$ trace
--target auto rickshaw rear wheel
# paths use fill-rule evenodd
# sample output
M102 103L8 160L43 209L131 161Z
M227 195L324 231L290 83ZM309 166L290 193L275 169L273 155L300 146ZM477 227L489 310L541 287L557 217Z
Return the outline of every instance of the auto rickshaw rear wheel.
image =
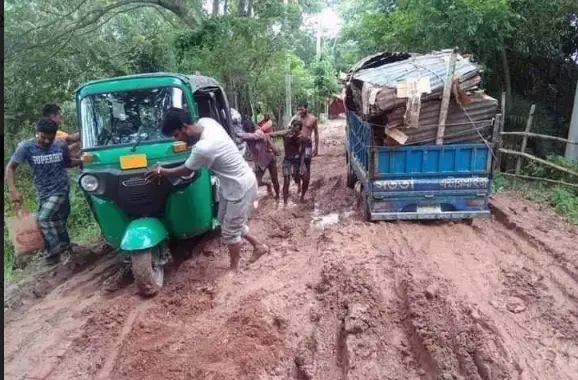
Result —
M164 267L158 263L157 256L152 254L160 249L156 247L154 248L143 252L135 253L131 256L132 267L132 271L138 290L141 295L149 297L154 295L159 291L163 284L164 280Z

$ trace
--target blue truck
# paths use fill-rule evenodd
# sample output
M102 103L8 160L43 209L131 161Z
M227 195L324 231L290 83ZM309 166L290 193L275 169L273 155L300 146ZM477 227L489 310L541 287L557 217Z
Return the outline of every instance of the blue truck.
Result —
M488 203L491 190L493 146L484 143L472 144L425 145L393 147L373 145L370 124L361 120L355 113L347 111L346 140L347 185L352 189L358 180L361 185L361 199L363 217L368 221L399 220L428 220L436 219L457 220L462 219L469 220L490 215Z
M345 138L347 173L347 185L351 188L360 182L362 211L365 221L400 220L463 220L470 222L476 218L490 217L489 200L491 186L494 151L500 124L500 116L497 112L497 101L476 89L462 94L460 99L440 101L444 80L448 72L448 53L418 57L387 55L368 57L350 72L346 92L346 134ZM396 84L411 77L416 67L420 69L419 75L432 72L431 93L438 91L438 97L423 97L417 123L411 128L407 126L409 105L402 104L394 91L400 91ZM464 87L477 85L476 68L468 60L460 60L454 67L456 76ZM406 139L399 144L390 139L389 144L375 137L376 130L389 132L396 128L405 132ZM439 128L438 115L444 107L448 115L445 130L445 140L436 139L436 132ZM371 104L363 104L368 99L375 99ZM355 97L356 92L358 96L357 105ZM386 120L379 123L374 120ZM369 95L363 96L365 90Z

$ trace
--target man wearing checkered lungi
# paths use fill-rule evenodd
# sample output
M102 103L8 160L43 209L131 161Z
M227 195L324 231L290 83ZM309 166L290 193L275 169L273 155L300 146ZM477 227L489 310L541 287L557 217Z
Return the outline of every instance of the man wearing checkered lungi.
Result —
M38 213L38 222L45 241L45 258L50 264L59 262L63 253L68 253L70 249L70 240L66 226L66 222L70 213L69 192L69 182L66 169L80 165L80 160L71 158L69 148L65 142L55 138L58 127L57 123L50 119L43 117L37 121L37 137L20 143L6 168L6 178L10 192L10 198L13 203L22 203L22 195L15 186L14 174L17 166L25 162L29 164L32 169L34 183L36 190L39 208Z

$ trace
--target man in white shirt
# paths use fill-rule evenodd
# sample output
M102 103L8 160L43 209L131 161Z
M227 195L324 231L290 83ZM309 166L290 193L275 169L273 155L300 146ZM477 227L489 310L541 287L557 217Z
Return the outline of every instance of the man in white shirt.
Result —
M248 217L257 195L257 181L254 173L242 156L232 139L218 122L210 118L201 118L197 121L193 120L188 112L178 108L170 108L164 117L162 129L163 134L171 136L192 146L191 154L184 164L175 168L164 168L158 165L147 173L147 178L152 179L162 176L188 176L202 167L209 168L220 181L218 218L221 224L222 240L227 245L230 256L232 269L238 269L242 239L243 237L255 248L249 263L253 263L269 250L267 246L261 243L256 237L249 233L248 224Z

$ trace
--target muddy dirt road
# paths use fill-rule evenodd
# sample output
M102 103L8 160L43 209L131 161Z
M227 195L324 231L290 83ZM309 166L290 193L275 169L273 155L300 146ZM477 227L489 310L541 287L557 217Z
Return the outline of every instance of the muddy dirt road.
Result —
M495 195L493 202L494 219L467 224L364 223L355 211L356 194L345 187L343 147L343 120L322 128L320 156L314 160L311 197L307 206L291 204L286 210L264 196L250 226L273 247L271 254L235 274L227 273L227 251L215 239L196 246L193 257L170 267L165 287L157 297L147 300L139 298L132 283L109 296L100 291L100 284L114 265L114 256L103 257L71 275L62 272L37 276L35 281L8 290L20 296L10 296L4 328L4 378L12 380L58 380L79 379L150 380L203 379L227 380L288 379L296 380L463 379L569 380L578 378L578 231L548 210L522 200L515 195Z

